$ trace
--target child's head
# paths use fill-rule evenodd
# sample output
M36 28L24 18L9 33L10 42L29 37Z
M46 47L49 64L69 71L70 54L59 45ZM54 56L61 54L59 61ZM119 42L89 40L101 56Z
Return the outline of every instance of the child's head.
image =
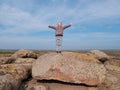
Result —
M58 22L58 26L62 26L62 22Z

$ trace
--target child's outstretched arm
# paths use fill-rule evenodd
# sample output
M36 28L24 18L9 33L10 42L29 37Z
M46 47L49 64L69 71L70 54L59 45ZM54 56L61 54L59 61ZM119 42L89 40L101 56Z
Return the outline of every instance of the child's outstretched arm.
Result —
M49 25L48 27L53 29L56 30L56 27L55 26L51 26Z
M63 26L63 30L71 26L72 24L71 22L70 24Z

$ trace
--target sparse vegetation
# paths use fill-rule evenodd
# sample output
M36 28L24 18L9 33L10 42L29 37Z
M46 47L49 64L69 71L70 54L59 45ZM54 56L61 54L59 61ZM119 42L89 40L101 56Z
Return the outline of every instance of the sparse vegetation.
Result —
M113 55L117 56L120 56L120 50L100 50L110 55L115 56ZM4 49L0 49L0 54L12 54L16 52L18 50L10 50ZM49 52L55 52L52 50L31 50L33 51L37 54L41 55ZM77 51L73 50L66 50L64 51L69 51L81 53L85 53L89 51L90 50L75 50Z
M111 56L113 56L117 59L120 59L120 50L100 50ZM4 57L9 56L10 56L18 50L10 50L4 49L0 49L0 57L2 56L6 56ZM52 50L31 50L34 52L39 56L40 56L47 53L52 52L56 52ZM82 53L86 53L90 50L63 50L66 51L75 52Z
M0 52L0 54L12 54L18 50L13 50L1 49Z

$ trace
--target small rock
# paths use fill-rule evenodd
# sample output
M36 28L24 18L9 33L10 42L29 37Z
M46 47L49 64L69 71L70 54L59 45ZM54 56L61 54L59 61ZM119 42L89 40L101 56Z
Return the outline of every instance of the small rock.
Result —
M87 54L93 56L98 59L102 62L104 62L110 58L107 54L101 51L97 50L92 50Z
M25 90L49 90L48 87L49 86L43 85L39 83L35 80L30 80L32 81L29 81Z
M29 87L25 90L49 90L43 85L35 85L33 87Z
M37 56L33 51L21 49L22 50L19 50L12 55L11 57L16 58L32 58L37 59Z

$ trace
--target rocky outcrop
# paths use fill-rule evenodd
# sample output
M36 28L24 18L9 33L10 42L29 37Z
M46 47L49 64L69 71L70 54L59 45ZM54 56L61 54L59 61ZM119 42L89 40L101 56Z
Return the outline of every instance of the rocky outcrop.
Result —
M22 50L19 50L12 55L11 57L14 58L32 58L37 59L37 56L33 51L21 49Z
M88 56L89 55L93 56L98 59L102 62L104 62L110 58L107 54L99 50L92 50L88 52Z
M97 85L101 84L104 80L105 78L106 70L103 64L101 64L98 60L93 57L86 54L82 54L70 52L63 52L62 54L52 53L47 54L43 55L36 60L33 64L32 70L32 74L33 78L40 80L46 79L47 80L57 80L65 82L81 84L92 85Z
M8 86L6 85L10 86L10 88L12 87L12 89L9 89L8 90L18 90L22 82L22 80L23 80L29 77L31 68L31 64L3 64L5 65L0 65L0 72L2 72L1 77L1 83L4 84L4 87ZM4 90L4 89L2 89L0 90ZM5 89L5 90L6 90L8 89ZM2 78L3 77L5 78Z
M113 56L109 56L103 52L96 50L91 51L88 53L84 54L80 53L68 52L63 52L60 54L51 52L47 52L47 54L37 52L36 51L37 55L35 53L29 50L19 50L11 56L11 54L9 55L0 55L0 90L120 90L120 67L119 52L117 52L117 56L114 52L107 53ZM33 79L31 76L31 70L32 72ZM38 56L40 55L40 56L37 60L37 56ZM103 62L105 63L100 63Z
M19 88L21 85L23 80L29 78L27 77L31 76L31 72L32 64L35 60L37 57L37 55L31 51L29 50L20 50L16 52L10 57L1 57L0 60L0 65L1 63L0 68L0 90L19 90Z

